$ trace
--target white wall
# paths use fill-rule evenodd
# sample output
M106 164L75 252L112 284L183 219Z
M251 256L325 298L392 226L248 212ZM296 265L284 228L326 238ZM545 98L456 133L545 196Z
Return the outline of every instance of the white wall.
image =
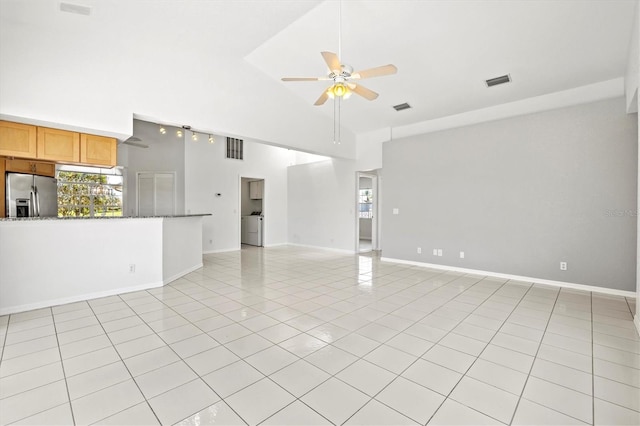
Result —
M162 238L163 246L162 261L163 283L166 284L198 268L202 267L203 263L202 258L202 249L200 244L202 232L202 218L198 217L189 217L187 218L164 218L162 221Z
M0 315L48 306L162 285L162 219L79 219L52 221L18 221L0 222ZM135 264L135 274L129 271L129 264Z
M287 168L291 161L290 152L286 149L271 146L244 139L244 160L225 159L226 145L226 137L216 136L214 145L204 141L185 141L185 213L212 213L212 216L203 218L203 249L204 253L220 251L235 250L240 248L239 230L240 224L240 177L246 177L265 179L263 204L264 224L264 246L287 243Z
M356 202L356 163L349 160L333 159L328 161L292 166L288 169L288 241L293 244L313 246L350 251L355 251Z
M126 192L124 203L125 215L130 216L137 216L136 196L137 190L137 172L176 172L176 215L185 213L184 205L185 195L184 191L185 183L185 155L184 150L185 138L190 136L185 134L181 137L175 136L178 128L166 126L166 134L160 134L158 124L137 120L133 120L133 135L141 139L141 144L149 145L147 149L124 144L118 146L118 165L125 166Z

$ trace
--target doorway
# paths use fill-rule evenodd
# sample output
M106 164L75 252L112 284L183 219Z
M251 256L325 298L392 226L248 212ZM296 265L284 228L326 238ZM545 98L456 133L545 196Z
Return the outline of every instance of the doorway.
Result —
M239 227L240 231L240 239L241 247L245 246L263 247L265 239L264 199L265 189L265 180L261 178L240 177L240 223Z
M357 172L357 192L356 197L357 201L356 218L357 245L356 252L361 253L367 253L378 249L378 230L377 215L378 207L378 175L374 172Z

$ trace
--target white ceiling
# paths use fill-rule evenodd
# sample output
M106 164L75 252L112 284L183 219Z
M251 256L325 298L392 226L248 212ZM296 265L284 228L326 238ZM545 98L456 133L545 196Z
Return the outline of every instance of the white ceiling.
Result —
M313 145L315 137L323 144L332 134L333 103L318 107L312 105L327 85L323 82L281 82L282 76L320 76L328 72L319 51L338 51L338 1L252 0L182 1L124 0L64 0L69 3L92 6L90 17L59 12L59 1L0 0L0 90L8 95L0 103L0 113L19 115L23 110L16 105L19 93L11 88L23 80L52 95L56 89L49 87L51 69L58 72L59 85L80 84L89 96L115 98L109 104L142 117L171 124L189 124L204 130L259 139L272 143L332 154ZM399 67L396 75L361 81L365 86L380 93L380 98L371 102L354 95L342 104L342 125L355 134L408 125L591 84L624 76L636 0L527 0L493 1L343 0L341 16L341 59L358 70L391 63ZM508 73L514 82L488 90L483 80ZM28 80L21 66L38 63L37 53L45 54L50 71L30 69ZM67 71L50 59L53 54L67 57ZM407 101L414 109L396 113L391 106Z

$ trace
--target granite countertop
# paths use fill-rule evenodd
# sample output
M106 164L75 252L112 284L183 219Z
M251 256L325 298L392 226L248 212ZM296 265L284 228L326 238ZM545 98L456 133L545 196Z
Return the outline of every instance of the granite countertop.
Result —
M0 218L0 222L4 221L8 222L15 221L41 221L46 220L50 221L69 220L87 220L96 219L100 220L121 219L139 219L162 218L183 218L194 217L211 216L213 213L204 213L200 214L172 215L148 216L108 216L86 217L32 217L10 218Z

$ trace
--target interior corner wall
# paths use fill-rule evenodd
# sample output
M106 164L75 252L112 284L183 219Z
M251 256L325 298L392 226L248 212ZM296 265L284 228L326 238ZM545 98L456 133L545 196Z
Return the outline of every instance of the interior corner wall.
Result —
M126 182L126 197L124 202L125 216L137 216L137 172L176 172L175 188L176 192L176 214L185 214L185 139L176 135L177 128L165 126L167 130L166 134L160 134L158 124L137 120L133 120L133 136L141 139L140 144L147 145L148 149L124 144L119 145L118 154L118 165L125 166Z
M636 248L638 181L638 117L626 113L625 99L621 97L602 101L411 137L383 144L384 191L385 199L383 213L384 257L391 258L631 291L636 289ZM432 256L432 249L443 249L443 257ZM559 262L568 262L568 270L561 271ZM391 213L394 208L400 209L398 216ZM422 247L422 254L416 254L416 247ZM464 260L459 257L459 251L465 251Z
M240 176L265 179L263 204L264 224L263 244L267 246L287 243L287 170L291 156L289 150L244 139L244 160L227 159L225 137L214 135L216 141L213 145L203 141L196 142L188 141L185 145L185 205L186 213L211 213L212 216L203 217L203 252L207 253L240 249L240 217L241 213L240 184Z
M353 253L355 249L356 203L356 161L335 159L324 161L288 167L288 243L349 251Z

